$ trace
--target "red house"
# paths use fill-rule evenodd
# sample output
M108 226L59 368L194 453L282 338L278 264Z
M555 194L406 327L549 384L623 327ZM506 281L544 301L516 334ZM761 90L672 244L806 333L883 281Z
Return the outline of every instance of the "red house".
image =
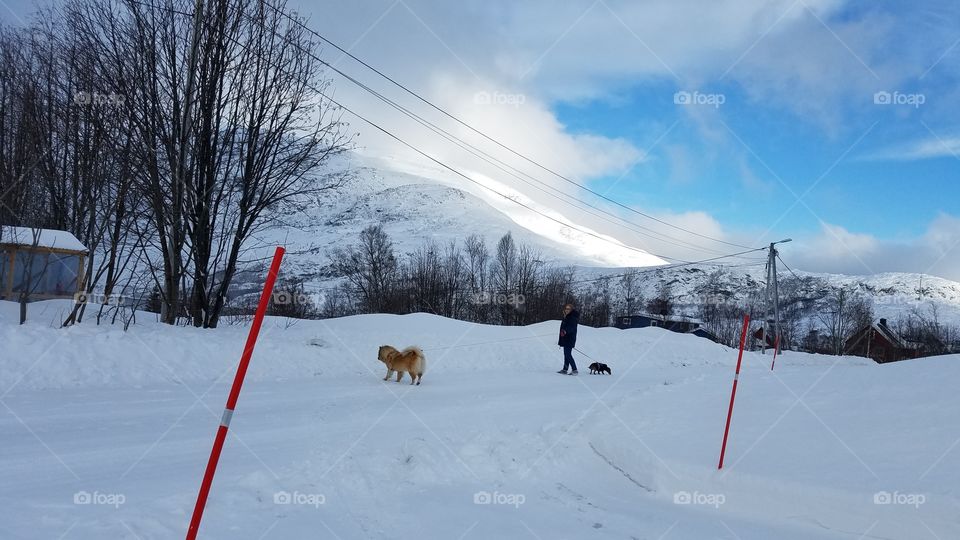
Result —
M884 363L916 358L922 355L921 349L917 344L908 342L903 339L892 329L887 324L887 320L882 318L878 322L857 331L845 342L845 354L870 358L879 363Z

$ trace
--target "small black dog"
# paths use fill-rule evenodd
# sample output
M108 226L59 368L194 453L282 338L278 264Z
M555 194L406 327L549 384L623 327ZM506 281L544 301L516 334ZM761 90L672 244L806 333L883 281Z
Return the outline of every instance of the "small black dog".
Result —
M591 374L598 374L605 373L609 375L613 375L610 367L602 363L595 362L589 365L589 369Z

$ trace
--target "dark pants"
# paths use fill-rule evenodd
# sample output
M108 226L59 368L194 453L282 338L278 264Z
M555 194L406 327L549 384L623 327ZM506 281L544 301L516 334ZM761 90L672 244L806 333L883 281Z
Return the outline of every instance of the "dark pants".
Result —
M564 356L564 363L563 370L566 371L569 369L573 371L577 371L577 367L575 363L574 359L572 355L573 346L563 346Z

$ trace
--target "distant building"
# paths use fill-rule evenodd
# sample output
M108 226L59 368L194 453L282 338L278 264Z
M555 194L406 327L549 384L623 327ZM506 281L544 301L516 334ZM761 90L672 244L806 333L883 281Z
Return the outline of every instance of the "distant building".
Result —
M892 362L924 356L924 349L922 344L905 340L889 327L886 319L882 318L877 322L860 329L847 339L845 346L845 354L870 358L878 363Z
M615 327L622 329L653 327L659 327L673 332L682 333L686 333L709 339L718 343L718 338L713 334L704 328L701 321L689 317L677 316L655 315L640 313L641 314L627 315L618 317L616 321Z
M85 259L88 255L88 250L78 239L68 232L56 230L5 226L0 226L0 299L16 301L22 292L27 292L30 300L41 300L59 298L73 298L78 291L83 290Z

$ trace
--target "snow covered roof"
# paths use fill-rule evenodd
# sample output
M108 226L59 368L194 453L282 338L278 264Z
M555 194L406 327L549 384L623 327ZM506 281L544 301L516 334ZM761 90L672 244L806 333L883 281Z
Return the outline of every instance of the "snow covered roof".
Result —
M51 248L75 251L89 251L73 234L65 231L49 229L34 229L27 227L0 226L0 244L8 244L30 246L34 245L36 234L40 235L36 243L37 247Z
M872 326L874 330L884 336L887 341L899 347L903 348L907 347L906 343L891 329L886 324L880 323L873 323Z
M650 314L650 313L641 312L628 315L630 317L642 317L654 320L669 322L703 324L702 321L696 318L684 315L666 315L668 316Z

